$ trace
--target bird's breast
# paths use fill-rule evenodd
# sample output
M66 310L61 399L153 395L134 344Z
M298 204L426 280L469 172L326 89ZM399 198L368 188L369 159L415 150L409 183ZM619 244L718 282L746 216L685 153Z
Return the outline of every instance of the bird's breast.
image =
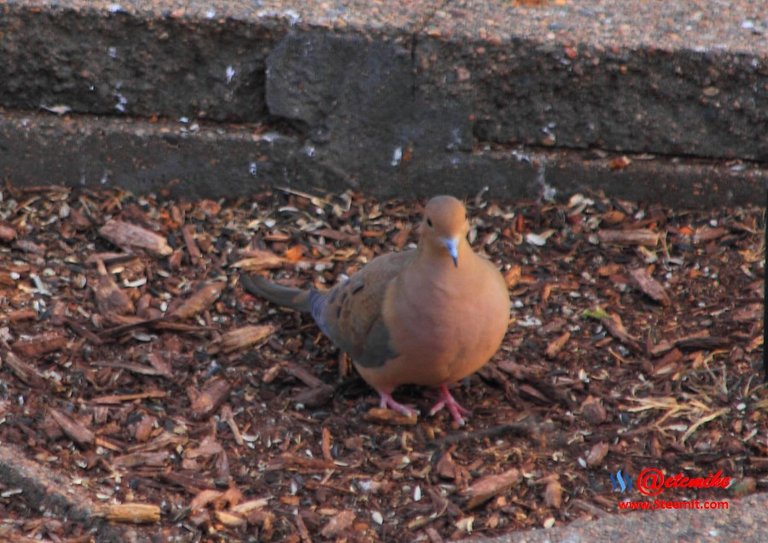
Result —
M461 281L461 276L453 270L446 270L445 274L430 275L421 274L411 280L407 277L389 293L384 312L400 362L412 369L415 384L435 385L458 380L475 371L486 362L498 348L505 332L508 319L509 303L505 285L492 281L478 281L468 284Z

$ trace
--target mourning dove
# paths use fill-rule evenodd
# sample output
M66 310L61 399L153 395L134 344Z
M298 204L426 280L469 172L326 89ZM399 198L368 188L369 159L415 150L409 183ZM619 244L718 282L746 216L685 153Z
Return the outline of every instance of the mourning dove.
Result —
M276 285L260 277L240 277L246 290L281 306L311 313L318 326L336 346L348 353L360 375L380 395L380 405L407 415L415 414L414 409L394 401L392 391L400 385L411 384L439 387L440 398L429 414L434 414L445 407L460 426L468 412L454 398L447 387L480 369L499 348L508 326L510 304L506 283L497 268L488 260L474 253L467 240L469 226L464 205L452 196L436 196L427 203L420 229L420 239L416 249L379 256L349 278L327 291L304 290Z

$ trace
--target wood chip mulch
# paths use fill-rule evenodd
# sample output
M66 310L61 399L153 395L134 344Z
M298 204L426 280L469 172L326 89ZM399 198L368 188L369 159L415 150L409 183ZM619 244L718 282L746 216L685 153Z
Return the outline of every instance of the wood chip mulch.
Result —
M464 428L453 428L446 413L412 419L377 409L375 395L306 316L276 308L243 292L238 274L259 272L289 285L325 287L377 255L414 244L420 203L372 200L359 194L324 195L277 189L235 201L180 201L158 196L47 186L2 189L0 213L0 445L13 444L28 460L55 471L79 494L102 506L97 516L115 524L136 523L135 535L158 533L177 541L443 541L559 524L616 511L621 496L612 490L611 472L637 473L647 466L701 477L718 470L734 479L733 488L665 495L729 498L768 488L768 400L762 372L763 332L764 210L754 207L690 213L584 193L561 203L495 202L480 194L468 201L472 244L498 264L508 281L512 302L509 330L501 350L487 367L458 386L454 395L473 412ZM38 540L90 540L87 525L40 512L26 491L0 479L0 531ZM406 386L395 397L426 412L435 392Z

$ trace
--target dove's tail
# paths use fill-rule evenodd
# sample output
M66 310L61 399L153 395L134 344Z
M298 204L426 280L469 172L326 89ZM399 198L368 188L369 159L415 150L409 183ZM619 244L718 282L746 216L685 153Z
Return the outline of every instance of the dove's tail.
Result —
M240 281L246 291L253 295L267 300L275 304L303 312L309 312L313 309L310 301L311 291L295 288L282 286L268 281L262 277L258 276L248 276L244 274L240 276Z

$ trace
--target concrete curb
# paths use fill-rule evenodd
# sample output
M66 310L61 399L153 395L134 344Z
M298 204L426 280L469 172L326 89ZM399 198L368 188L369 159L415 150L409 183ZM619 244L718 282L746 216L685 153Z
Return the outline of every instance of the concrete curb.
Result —
M132 530L111 524L95 515L98 506L89 500L69 480L42 465L27 459L22 452L9 444L0 444L0 480L9 488L17 488L22 490L24 504L32 509L34 514L41 516L51 516L69 522L81 525L96 536L99 542L108 543L119 543L133 539Z
M269 184L336 190L352 187L379 195L425 196L439 189L470 195L489 185L492 197L542 197L550 186L565 195L591 186L621 197L660 200L685 207L762 202L767 178L768 140L760 137L768 123L768 23L756 5L687 0L669 6L636 0L618 3L596 0L528 8L503 0L418 0L394 9L387 2L339 1L306 5L299 1L209 2L139 1L121 3L24 0L0 5L0 107L0 174L16 183L117 183L139 191L173 181L180 193L213 196L244 193ZM617 169L606 153L629 154L631 166ZM43 118L41 109L72 112L65 120ZM29 119L19 133L18 117Z
M318 157L316 147L300 137L252 125L229 127L206 123L181 124L174 122L82 116L58 117L46 114L6 113L0 116L0 176L23 185L59 183L75 186L117 185L138 193L164 191L177 197L244 196L264 186L289 186L302 189L341 191L348 189L360 190L382 197L418 197L443 192L469 197L486 188L491 196L512 199L537 199L588 190L601 190L615 197L634 200L663 200L667 205L708 207L760 203L768 178L768 171L753 163L614 154L524 147L488 149L448 154L445 161L408 161L393 167L384 182L373 174L357 179L337 165Z
M609 514L594 521L575 521L565 526L548 529L538 529L522 532L514 532L495 538L472 538L463 540L458 543L590 543L594 542L625 543L637 541L653 541L657 543L699 543L731 541L742 543L760 543L765 541L764 527L768 516L768 494L755 494L743 499L731 499L729 510L665 510L646 513Z

